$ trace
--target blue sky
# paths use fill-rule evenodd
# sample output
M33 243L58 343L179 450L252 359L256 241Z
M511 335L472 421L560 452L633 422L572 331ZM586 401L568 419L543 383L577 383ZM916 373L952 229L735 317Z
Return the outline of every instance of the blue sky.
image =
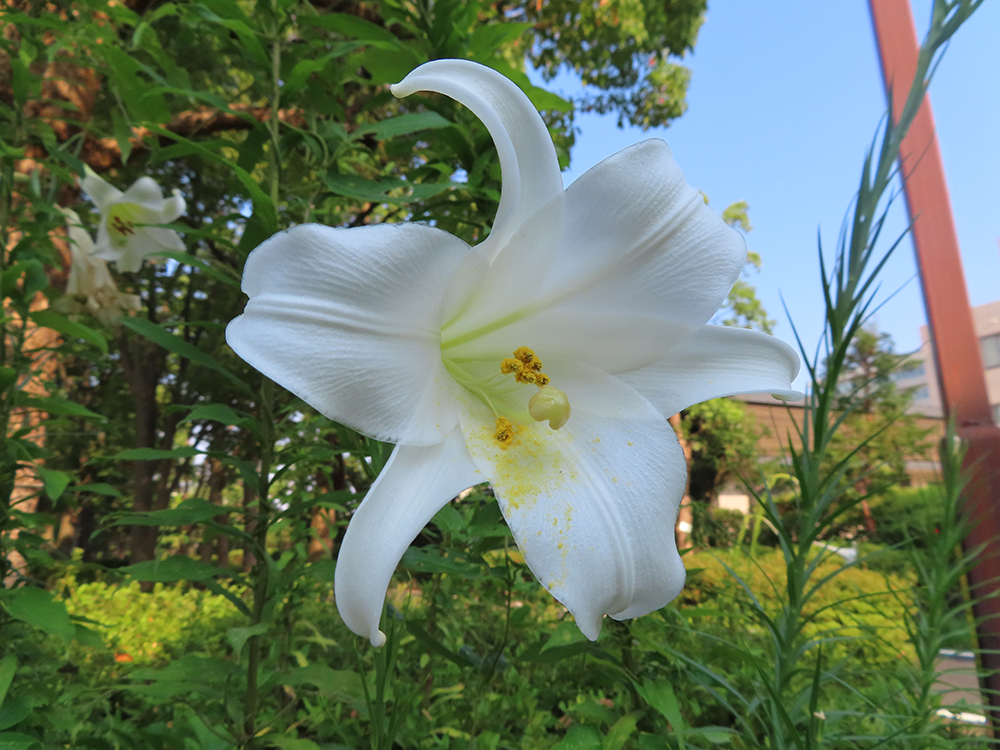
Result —
M753 228L747 243L763 257L763 270L751 279L771 316L779 321L775 334L794 344L791 328L782 309L782 296L800 333L814 346L821 329L823 312L816 247L817 228L830 251L835 244L843 216L857 188L863 157L886 106L867 3L862 0L832 2L712 0L694 53L684 60L693 72L686 114L668 128L644 132L637 128L618 130L614 116L578 115L579 134L566 184L602 159L629 144L654 136L666 139L691 184L706 193L719 211L735 200L748 200ZM951 42L930 91L972 305L1000 299L1000 52L995 42L1000 29L1000 1L988 0ZM883 294L904 288L877 313L876 324L894 336L898 351L916 350L920 343L918 327L926 321L911 246L907 240L883 275ZM930 0L913 0L918 33L929 23ZM580 89L568 75L550 85L568 94ZM906 226L902 199L895 210L894 237Z

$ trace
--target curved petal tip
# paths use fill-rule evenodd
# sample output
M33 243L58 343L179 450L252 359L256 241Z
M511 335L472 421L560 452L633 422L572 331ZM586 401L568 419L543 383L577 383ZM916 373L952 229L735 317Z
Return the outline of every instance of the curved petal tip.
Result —
M384 645L386 641L386 635L376 626L372 630L370 637L371 645L377 648Z

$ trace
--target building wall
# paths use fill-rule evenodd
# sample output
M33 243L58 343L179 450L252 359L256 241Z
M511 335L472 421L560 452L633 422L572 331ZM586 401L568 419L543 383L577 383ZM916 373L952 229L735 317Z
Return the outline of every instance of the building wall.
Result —
M787 404L767 396L743 396L738 398L746 409L767 432L758 442L761 459L765 461L780 459L788 453L789 434L793 440L798 445L797 426L802 424L804 409L802 402ZM940 467L932 449L929 456L907 456L907 472L913 486L923 486L938 479ZM930 430L928 441L932 447L945 433L945 423L942 417L920 416L916 421L918 428Z
M993 408L994 418L1000 424L1000 300L972 308L974 327L980 342L984 365L984 372L989 400ZM943 406L936 375L928 327L920 326L920 333L923 344L913 358L923 363L923 372L908 378L902 372L897 382L900 387L915 388L911 412L934 416L943 415Z

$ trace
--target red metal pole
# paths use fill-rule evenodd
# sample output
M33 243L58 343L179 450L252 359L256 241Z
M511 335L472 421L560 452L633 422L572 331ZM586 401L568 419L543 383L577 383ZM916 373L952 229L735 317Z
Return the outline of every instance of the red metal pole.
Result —
M983 364L968 297L951 207L929 99L925 99L900 149L900 161L905 181L904 190L908 209L939 383L946 415L955 420L958 435L969 445L964 467L971 479L962 498L972 521L965 548L993 547L1000 536L1000 429L994 424L985 383ZM919 46L909 0L869 0L887 94L891 93L893 117L898 119L916 72ZM985 674L983 681L995 732L1000 715L1000 558L988 548L969 575L977 624L978 643Z

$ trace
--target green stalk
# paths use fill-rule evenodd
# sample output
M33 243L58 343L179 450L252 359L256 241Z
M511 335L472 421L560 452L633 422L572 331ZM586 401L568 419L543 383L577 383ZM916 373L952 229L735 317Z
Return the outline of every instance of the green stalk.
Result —
M265 608L271 593L269 589L270 567L267 555L267 538L270 521L269 488L271 467L273 460L274 427L273 410L273 381L265 378L261 387L261 412L259 420L262 434L257 515L253 538L257 553L257 559L253 572L253 600L250 627L258 625L264 621ZM261 635L252 635L248 640L247 685L244 702L244 723L245 747L249 750L256 749L257 717L260 707L259 684L259 673L261 658Z
M273 408L274 383L266 378L262 382L260 408L261 448L257 517L253 535L258 557L253 572L253 604L250 627L263 623L267 603L272 593L269 586L271 565L267 555L267 539L270 522L269 488L275 436ZM274 18L271 45L271 114L267 126L270 134L269 165L270 196L276 212L280 195L281 172L279 115L281 94L280 77L282 47L280 13L277 1L272 0L271 7ZM245 749L256 750L257 716L260 708L259 673L261 662L261 635L252 635L248 641L247 682L244 704L244 721Z
M819 557L810 558L813 542L827 527L843 489L836 468L829 471L822 469L830 441L844 419L833 414L838 384L853 337L871 313L875 279L899 241L875 258L875 248L886 210L879 207L894 176L899 147L920 106L939 49L978 6L982 0L935 1L932 24L920 52L916 74L898 122L887 121L880 144L872 146L864 165L849 235L840 243L834 265L829 274L820 253L826 312L826 361L816 359L809 365L812 392L799 433L801 446L792 446L792 466L799 485L798 512L794 526L784 521L769 493L758 499L779 534L786 567L787 581L781 610L771 616L756 602L757 615L769 633L774 649L772 670L760 670L761 678L774 681L759 686L764 709L758 718L761 736L769 738L767 747L815 748L820 741L817 732L801 729L816 726L810 707L818 704L820 679L814 677L811 687L802 683L807 671L819 675L820 666L810 667L803 661L818 642L805 638L806 611L813 595L836 575L818 576ZM931 638L922 657L922 669L933 671L933 655L929 651L941 638ZM930 685L925 680L916 702L927 707ZM925 617L938 621L940 613L936 608ZM799 344L804 359L809 363L809 353Z

